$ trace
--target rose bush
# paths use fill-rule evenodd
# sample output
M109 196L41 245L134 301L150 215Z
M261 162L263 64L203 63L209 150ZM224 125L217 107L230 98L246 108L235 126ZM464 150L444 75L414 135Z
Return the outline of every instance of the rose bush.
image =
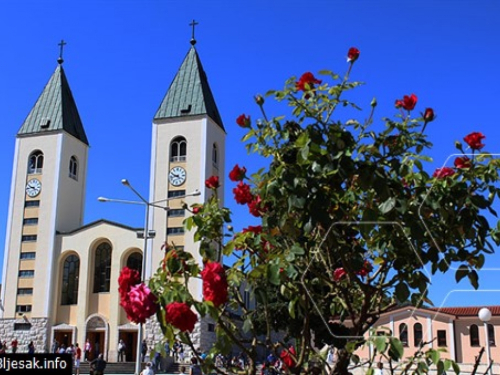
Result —
M456 364L440 358L439 351L433 349L416 353L409 363L402 360L403 346L395 337L367 335L380 315L402 304L431 304L428 295L429 280L424 267L433 273L454 270L457 281L467 278L474 287L478 287L478 270L483 266L487 255L500 243L499 226L490 224L484 215L490 213L495 216L493 205L500 192L499 162L483 150L484 134L477 132L469 134L463 141L474 151L471 158L466 157L462 141L455 142L461 154L454 164L429 173L431 144L424 132L425 125L435 120L434 111L427 107L421 117L412 117L418 101L415 93L397 100L396 107L404 110L392 117L375 122L376 100L371 101L368 118L362 122L337 112L345 108L361 109L346 96L361 83L349 80L353 66L359 59L359 51L349 50L347 72L342 78L330 71L320 72L321 80L309 72L289 79L282 90L270 91L266 95L289 105L292 115L272 118L266 114L263 97L256 100L262 119L252 123L250 115L240 115L235 122L247 131L243 141L249 151L270 161L267 167L247 177L245 167L235 166L229 178L237 184L233 191L237 203L247 205L254 225L243 224L244 230L234 231L230 209L221 206L216 194L211 194L207 201L197 207L196 214L185 219L186 229L193 231L204 266L197 263L189 251L179 251L176 258L170 256L148 283L160 306L157 317L168 341L172 341L176 335L196 352L190 336L198 316L214 319L217 339L204 363L208 370L225 371L213 366L214 355L230 352L235 345L248 359L247 373L256 374L259 351L273 352L276 357L288 356L294 365L287 370L297 374L312 362L324 361L317 349L326 343L336 346L339 354L331 373L345 375L361 361L355 352L360 346L371 345L375 350L366 365L371 373L376 355L393 362L391 368L406 373L411 371L424 372L433 364L441 372ZM204 299L192 295L188 284L202 277ZM205 183L206 188L216 191L220 180L213 175ZM225 267L219 264L221 255L231 256L234 262ZM182 273L171 272L182 258ZM272 340L275 331L281 331L283 340ZM288 351L288 340L294 340L294 352ZM245 293L251 294L253 303L248 303Z

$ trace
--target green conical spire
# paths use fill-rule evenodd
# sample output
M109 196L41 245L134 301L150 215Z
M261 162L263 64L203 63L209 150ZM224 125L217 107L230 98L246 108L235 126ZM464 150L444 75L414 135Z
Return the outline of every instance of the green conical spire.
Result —
M224 130L222 121L200 60L195 48L194 44L190 49L154 117L154 119L171 118L186 116L201 115L207 115Z
M63 130L72 135L86 144L89 144L80 118L79 113L62 66L62 58L60 58L59 64L20 129L17 135L40 134Z

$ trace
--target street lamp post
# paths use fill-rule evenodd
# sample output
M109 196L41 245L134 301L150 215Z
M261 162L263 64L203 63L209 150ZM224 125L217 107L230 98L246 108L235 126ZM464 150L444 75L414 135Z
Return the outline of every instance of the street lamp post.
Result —
M194 192L182 196L178 196L150 202L143 197L130 183L127 179L122 179L121 181L123 185L129 188L141 201L135 201L120 199L114 199L102 197L97 198L99 202L110 202L141 205L145 206L144 242L143 259L142 258L141 281L145 283L148 251L148 239L154 238L154 234L149 232L149 217L150 207L160 208L168 212L169 208L168 205L164 206L158 204L167 202L174 199L180 199L193 196L198 196L201 194L199 190L195 190ZM143 335L143 324L139 322L138 331L135 375L139 375L141 371L141 354Z
M487 308L484 307L479 310L478 316L480 320L484 323L485 339L486 343L487 365L489 375L493 375L492 366L490 367L491 362L490 343L488 332L488 323L491 319L492 315L491 311Z

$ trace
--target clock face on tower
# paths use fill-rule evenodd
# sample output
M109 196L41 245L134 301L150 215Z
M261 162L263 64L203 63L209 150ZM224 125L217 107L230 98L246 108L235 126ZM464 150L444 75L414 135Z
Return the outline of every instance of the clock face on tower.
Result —
M172 186L179 186L183 184L185 182L186 178L186 172L184 168L178 166L171 168L169 175L169 180Z
M40 193L41 189L41 182L37 179L35 178L28 181L26 187L26 193L29 197L33 197L37 196Z

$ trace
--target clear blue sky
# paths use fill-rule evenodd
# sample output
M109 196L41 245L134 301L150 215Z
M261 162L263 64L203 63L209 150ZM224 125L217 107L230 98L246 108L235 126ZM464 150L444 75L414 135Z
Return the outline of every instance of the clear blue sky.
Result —
M57 65L58 41L65 39L64 67L91 145L89 161L85 223L104 218L135 226L143 226L142 208L97 203L97 196L132 199L131 193L119 183L122 178L128 178L135 187L146 195L148 191L151 131L152 118L190 46L191 29L187 24L194 18L200 23L196 31L197 47L227 130L228 171L236 161L254 171L263 163L247 153L239 141L244 132L235 125L234 119L243 112L259 117L252 98L254 94L281 87L288 77L327 68L343 74L347 67L345 56L350 46L357 46L362 52L351 77L367 83L357 92L357 103L366 110L356 115L361 120L368 116L369 102L375 95L379 103L375 118L380 126L380 118L395 115L394 100L415 92L419 99L417 111L433 106L439 118L428 126L428 135L435 146L432 152L435 162L429 169L442 165L454 149L454 141L475 130L486 134L486 151L500 153L500 128L497 117L500 94L500 51L498 47L500 2L469 0L374 1L342 0L257 0L251 1L203 0L89 0L55 1L3 0L0 4L0 108L1 118L0 209L0 262L2 262L15 137L17 132ZM431 297L436 305L500 304L500 289L497 285L500 273L499 254L489 256L485 266L494 269L480 272L480 289L491 290L497 288L498 292L459 292L458 289L471 289L467 281L455 286L453 274L434 276ZM234 206L231 192L232 184L226 180L226 202L238 215L236 229L246 225L247 210ZM271 116L287 112L285 107L272 107Z

